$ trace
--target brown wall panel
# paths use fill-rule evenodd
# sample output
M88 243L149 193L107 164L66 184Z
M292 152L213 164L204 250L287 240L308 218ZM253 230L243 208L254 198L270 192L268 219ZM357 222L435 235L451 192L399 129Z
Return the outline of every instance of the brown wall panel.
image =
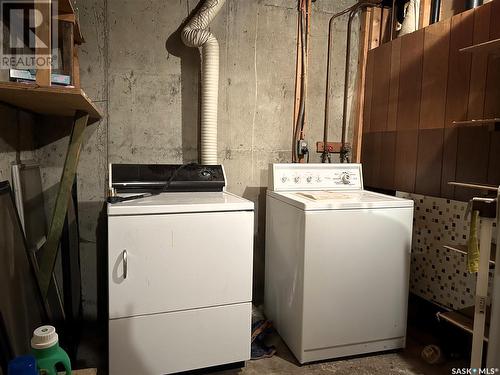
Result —
M448 86L446 96L445 127L452 127L452 121L467 120L467 110L471 69L471 54L460 52L459 49L473 45L474 15L474 9L455 16L451 19L450 40L450 45L448 65Z
M369 132L371 126L370 122L371 118L372 100L373 86L373 81L374 59L374 50L370 50L372 51L368 51L367 58L366 74L365 83L365 95L363 117L363 134ZM362 152L363 154L363 147Z
M458 182L487 183L488 179L488 169L490 142L490 135L492 134L487 127L464 127L458 129L457 167L456 172L456 178ZM467 200L479 193L470 189L466 189L455 187L455 198L459 200Z
M455 188L447 183L456 179L457 131L452 122L459 121L467 119L467 108L469 97L469 91L471 67L472 58L470 54L460 52L458 49L472 45L473 41L474 19L474 10L470 10L455 16L451 19L450 38L450 47L448 65L448 85L446 97L443 143L443 152L441 186L441 196L453 199Z
M444 128L443 149L442 182L441 189L441 196L451 199L455 197L455 188L447 183L455 180L457 182L456 175L457 155L458 141L458 129L455 127Z
M484 111L483 118L495 118L500 117L500 56L496 55L489 56L488 64L485 95ZM490 34L489 36L490 40L500 38L500 1L491 2L491 13L490 17L493 22L490 23Z
M500 185L500 131L491 133L490 149L488 167L488 183L491 184Z
M374 187L373 180L374 151L373 142L374 136L373 138L373 133L369 132L364 134L362 140L362 161L363 173L364 185L370 187Z
M486 84L486 76L488 64L488 56L484 54L473 54L472 59L469 94L468 110L467 119L483 119L484 100ZM491 7L492 2L477 8L474 12L474 21L473 44L484 42L489 40L489 34Z
M408 130L398 130L396 134L395 173L394 179L395 189L400 191L415 192L416 165L417 161L418 133L418 129L410 129Z
M415 191L422 194L439 196L441 191L441 179L443 148L443 139L449 58L451 20L449 19L430 26L424 29L424 40L422 86L421 102L419 124L419 134Z
M443 144L444 129L419 129L418 149L417 170L416 177L415 192L426 195L440 196L441 190L441 178L443 154Z
M423 51L424 29L405 35L401 39L401 51L398 108L397 123L397 130L417 129L419 124L420 107L422 80Z
M394 174L395 168L396 146L396 137L397 133L394 131L387 131L389 132L382 133L380 137L380 144L381 148L380 155L379 187L390 190L394 189Z
M444 21L434 24L424 29L423 71L422 76L422 85L419 126L420 129L428 129L443 128L445 115L446 94L447 90L448 68L450 33L450 28L451 20L449 19Z
M370 52L367 69L365 113L364 133L370 134L363 142L362 158L368 187L392 189L466 200L476 192L455 188L447 184L451 181L500 184L500 133L490 133L486 127L463 127L452 122L491 117L500 117L500 57L460 52L459 49L500 37L500 0L495 0L490 3L397 39Z
M391 57L391 44L386 43L373 50L374 67L373 70L373 91L371 109L370 131L375 132L386 130L387 126L388 107L389 93Z
M399 38L392 41L391 46L391 55L389 92L388 106L387 131L392 132L397 129L397 116L399 93L400 59L401 61L401 39Z

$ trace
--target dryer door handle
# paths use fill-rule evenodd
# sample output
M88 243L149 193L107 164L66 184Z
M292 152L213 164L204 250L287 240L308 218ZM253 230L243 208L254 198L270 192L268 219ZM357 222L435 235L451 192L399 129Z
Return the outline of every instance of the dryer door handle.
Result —
M127 250L125 250L122 252L123 266L123 278L126 279L128 275L128 257Z

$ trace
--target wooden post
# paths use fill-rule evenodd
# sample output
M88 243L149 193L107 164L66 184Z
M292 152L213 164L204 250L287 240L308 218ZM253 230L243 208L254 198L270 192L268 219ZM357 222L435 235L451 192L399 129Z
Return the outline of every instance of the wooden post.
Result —
M60 21L62 34L62 69L60 69L63 74L68 75L72 77L74 73L73 59L74 53L74 37L73 33L74 27L73 23L64 21ZM71 83L73 84L73 79L71 79Z
M352 156L353 162L360 163L361 161L361 150L363 130L363 118L365 90L366 68L367 56L370 45L370 22L372 9L363 10L361 17L361 28L359 40L359 52L357 72L357 83L356 96L353 117L353 137Z
M421 0L420 6L419 19L418 29L425 28L423 27L429 26L430 22L431 4L432 0Z
M72 84L73 86L79 88L81 84L80 83L80 68L78 52L78 46L74 44L73 53L73 65Z
M64 224L74 178L77 168L81 147L83 143L83 135L88 122L89 114L78 111L75 115L64 166L60 182L48 235L47 240L44 245L44 253L40 263L40 269L37 276L42 296L46 299L59 247L60 240Z
M35 0L35 25L37 26L35 30L36 37L35 42L35 58L37 59L41 57L45 58L52 57L51 48L51 20L52 14L51 5L51 0ZM50 86L51 82L51 64L36 69L36 83L39 85Z

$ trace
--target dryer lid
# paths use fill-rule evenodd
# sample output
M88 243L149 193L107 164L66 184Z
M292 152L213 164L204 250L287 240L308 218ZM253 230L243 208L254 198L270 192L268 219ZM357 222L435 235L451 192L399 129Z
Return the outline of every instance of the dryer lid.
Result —
M254 208L254 203L248 200L227 192L172 192L168 193L164 193L139 199L112 204L108 204L108 216L133 215L169 214L180 213L189 213L231 211L252 211Z

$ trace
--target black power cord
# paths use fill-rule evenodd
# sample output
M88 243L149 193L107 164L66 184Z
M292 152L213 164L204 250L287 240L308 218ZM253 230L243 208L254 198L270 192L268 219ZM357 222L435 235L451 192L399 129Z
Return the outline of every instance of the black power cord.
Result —
M112 196L107 198L107 203L114 204L126 201L130 201L157 195L167 191L177 175L183 169L190 166L197 165L197 162L190 162L178 166L174 171L161 190L157 192L141 194L126 197L118 196Z

